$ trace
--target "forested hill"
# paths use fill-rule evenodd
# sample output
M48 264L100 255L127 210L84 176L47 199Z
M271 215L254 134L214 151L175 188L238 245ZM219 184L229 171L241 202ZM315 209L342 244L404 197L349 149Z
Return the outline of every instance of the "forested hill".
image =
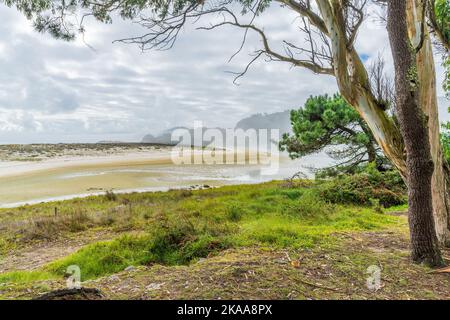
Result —
M291 132L290 117L290 110L286 110L286 111L268 114L255 114L249 117L243 119L238 122L235 127L240 128L246 130L251 128L258 129L279 129L281 134Z
M291 132L290 117L290 111L286 109L286 111L268 114L255 114L241 120L237 122L235 128L240 129L247 130L252 128L255 129L280 129L280 135L287 132ZM151 143L172 144L171 135L173 131L180 127L176 127L167 130L157 135L149 134L143 137L142 142L147 143Z

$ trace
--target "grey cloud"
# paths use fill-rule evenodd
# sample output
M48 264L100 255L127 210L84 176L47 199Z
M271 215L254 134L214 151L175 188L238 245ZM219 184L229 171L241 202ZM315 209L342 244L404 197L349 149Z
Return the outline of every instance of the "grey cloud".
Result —
M249 42L239 55L229 64L228 59L239 47L243 32L230 28L219 29L215 32L200 31L192 32L192 27L187 27L172 50L162 52L154 51L143 53L134 45L111 44L113 40L132 35L142 34L143 30L131 23L118 20L113 25L88 24L85 41L96 50L89 49L83 42L65 43L34 32L27 21L13 10L2 8L0 15L0 46L6 48L6 54L0 53L0 116L0 143L11 142L63 141L140 140L146 133L156 133L175 126L191 126L194 120L202 120L205 126L233 127L240 119L255 113L275 112L300 107L311 94L333 93L338 89L333 77L314 75L308 71L277 62L268 63L262 60L256 63L239 82L239 86L233 85L233 76L225 71L242 71L251 58L248 53L261 46L260 39L254 35L249 35ZM301 40L293 22L295 17L285 9L278 8L264 14L264 24L274 48L280 48L280 39ZM366 27L360 35L358 45L364 53L374 56L388 42L382 31L377 37L378 44L373 44L373 36ZM25 114L33 120L24 121Z

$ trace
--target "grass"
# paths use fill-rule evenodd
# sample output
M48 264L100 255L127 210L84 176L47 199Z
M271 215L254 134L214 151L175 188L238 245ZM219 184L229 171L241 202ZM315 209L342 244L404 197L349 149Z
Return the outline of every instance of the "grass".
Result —
M14 271L9 273L0 274L0 283L6 283L10 282L23 284L27 284L36 281L52 279L59 277L53 273L48 272L44 271Z
M149 246L150 242L148 237L132 237L126 236L115 240L106 242L98 242L88 246L69 256L61 260L49 264L44 269L51 274L60 276L64 275L68 267L72 265L78 265L82 271L82 280L85 280L120 271L131 265L139 265L147 263L150 257L149 252Z
M403 212L408 210L408 205L406 204L401 204L403 205L398 205L390 207L385 209L386 212Z
M68 266L79 265L83 280L93 279L118 272L129 266L147 265L155 263L165 265L186 265L201 258L205 258L229 248L237 248L254 246L281 249L313 248L317 245L331 247L337 245L336 233L382 230L404 226L404 219L381 213L370 207L334 204L323 201L314 186L286 187L281 181L254 185L229 186L215 189L193 191L175 190L164 192L99 196L11 209L0 209L0 225L6 226L6 231L0 238L0 246L3 251L18 245L26 246L31 241L38 241L82 233L91 230L108 230L116 232L140 232L118 237L111 241L93 243L66 257L52 262L35 271L17 271L0 275L0 283L9 282L18 283L44 279L62 278Z

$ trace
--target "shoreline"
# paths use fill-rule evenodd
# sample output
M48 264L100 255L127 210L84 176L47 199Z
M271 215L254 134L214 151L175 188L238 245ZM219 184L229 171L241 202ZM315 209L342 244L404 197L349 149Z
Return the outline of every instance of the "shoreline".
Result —
M60 196L38 199L27 201L11 203L4 204L0 204L0 209L8 209L47 203L63 201L71 200L79 198L85 198L93 196L99 196L103 195L108 191L112 191L116 194L144 193L157 192L166 192L172 190L178 189L183 190L183 189L188 190L191 186L181 186L177 187L157 187L139 188L133 189L111 190L93 191L92 193L76 194Z
M60 169L82 169L91 167L93 168L100 167L119 166L154 165L161 165L168 164L177 165L172 159L172 154L173 150L170 146L161 149L149 151L150 150L142 151L126 152L115 154L89 155L71 156L59 156L52 158L48 158L38 161L18 161L0 160L0 178L20 177L30 175L37 173L49 172ZM194 149L193 155L203 152L203 149ZM222 156L224 156L228 153L223 149ZM253 153L245 153L248 156ZM239 152L232 152L239 155Z
M0 178L6 178L24 176L36 173L41 173L47 171L51 171L66 168L81 168L102 166L103 167L108 167L108 165L117 166L123 165L168 164L172 163L170 155L170 150L167 150L167 153L161 155L157 154L152 154L147 152L137 153L128 153L116 155L92 156L64 157L59 157L38 161L0 161Z
M140 192L150 192L167 191L171 189L188 189L194 186L207 185L211 187L234 184L251 184L276 179L276 176L263 178L251 174L262 169L260 164L240 164L235 167L227 164L203 165L177 165L172 159L172 148L165 148L148 152L130 152L113 155L88 155L56 157L39 161L0 161L0 208L11 208L29 205L102 195L110 189L118 194Z
M182 156L170 146L160 147L105 150L70 149L63 146L61 153L52 153L46 149L46 157L38 161L32 160L28 161L16 160L0 160L0 208L8 208L101 195L110 190L121 194L125 193L166 191L172 189L188 189L194 186L207 185L213 187L238 184L251 184L284 179L299 171L305 165L304 161L293 161L285 154L278 154L274 164L268 153L259 153L240 149L235 151L213 150L215 158L200 158L196 156L204 152L204 148L194 148L192 158ZM234 163L226 162L229 154L233 154ZM314 165L318 162L312 159L310 163ZM224 162L214 162L222 158ZM17 153L24 154L21 148ZM196 163L199 159L204 162Z
M190 184L186 185L167 187L168 186L127 189L123 189L113 190L115 189L96 191L79 194L75 194L51 197L31 200L29 201L11 202L13 203L0 204L0 209L11 209L42 204L55 202L66 201L80 198L81 199L93 196L93 197L105 195L107 191L113 191L114 194L123 195L137 193L144 193L167 192L174 190L196 190L213 189L233 185L244 185L259 184L276 180L269 180L265 181L252 181L226 184L218 185L207 185L206 189L203 185L199 184L193 185Z

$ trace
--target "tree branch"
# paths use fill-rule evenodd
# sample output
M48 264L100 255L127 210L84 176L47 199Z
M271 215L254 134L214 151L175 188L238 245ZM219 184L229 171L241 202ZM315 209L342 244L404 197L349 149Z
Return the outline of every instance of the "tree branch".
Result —
M329 34L329 32L322 18L311 9L309 1L305 3L301 1L298 2L293 0L278 0L276 1L286 5L301 15L307 18L310 22L312 24L316 27L323 33L327 35Z
M259 28L252 24L241 24L238 20L234 13L233 13L228 9L223 7L219 10L215 10L216 12L220 11L229 14L232 18L233 21L224 21L220 23L215 24L208 27L200 27L196 29L203 30L211 30L224 25L229 25L237 27L248 30L249 29L254 31L259 34L262 40L264 49L263 50L267 55L279 61L289 62L295 66L307 68L313 72L319 74L324 74L333 75L334 73L333 68L325 68L318 64L312 61L295 59L292 55L288 56L283 55L271 49L267 37L263 31Z

